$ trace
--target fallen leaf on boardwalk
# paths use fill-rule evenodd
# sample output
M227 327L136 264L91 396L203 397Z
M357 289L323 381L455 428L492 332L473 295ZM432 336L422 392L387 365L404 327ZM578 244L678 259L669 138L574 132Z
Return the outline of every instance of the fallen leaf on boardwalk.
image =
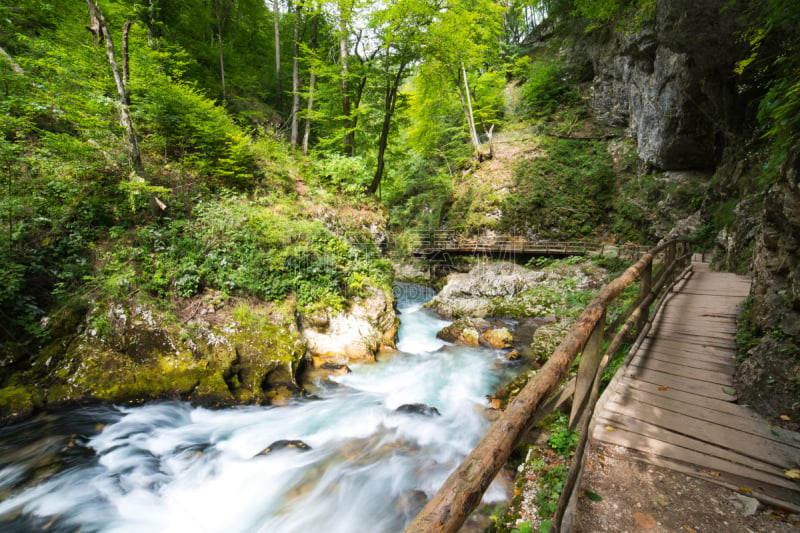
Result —
M800 479L800 469L791 469L786 471L785 470L785 474L788 478L793 479Z
M722 390L724 393L732 396L736 395L736 391L734 389L727 387L723 387Z
M773 429L772 431L771 429L771 434L774 436L779 437L780 435L781 434L777 431Z
M685 525L684 524L683 529L689 533L697 533L697 531L691 527L687 525Z
M612 426L609 425L605 427L605 430L608 431L613 431L616 429Z
M654 501L658 504L665 507L668 505L667 503L664 499L660 497L656 497Z
M705 346L706 349L714 351L716 350L716 348L712 346Z
M752 492L752 489L747 487L739 487L738 489L739 491L744 493L748 493Z
M780 415L779 419L786 421L791 421L791 417L787 415Z
M669 389L669 387L665 386L659 386L658 389L660 391L665 391Z
M585 491L585 494L586 498L592 501L597 502L602 501L602 497L596 493L589 491Z
M716 471L707 471L707 474L712 477L718 478L721 475L720 472Z
M650 515L639 512L634 512L633 515L634 520L638 526L644 529L651 529L656 526L657 523L655 519Z
M603 461L607 458L604 455L600 454L599 453L597 457L602 461Z

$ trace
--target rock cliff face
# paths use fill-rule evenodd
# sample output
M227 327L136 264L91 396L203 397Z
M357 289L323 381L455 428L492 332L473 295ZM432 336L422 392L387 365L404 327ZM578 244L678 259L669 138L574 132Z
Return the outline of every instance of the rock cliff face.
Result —
M756 158L747 160L741 147L751 140L757 125L753 112L760 96L737 84L734 68L737 61L747 58L750 52L740 34L747 22L734 6L723 0L656 0L656 16L648 26L631 33L609 31L590 35L584 39L585 52L594 68L590 99L596 116L610 125L627 127L627 133L637 141L637 151L646 171L707 170L696 178L708 180L703 215L726 226L717 236L717 263L728 269L749 270L754 279L743 337L750 337L746 358L739 370L740 396L768 416L791 415L796 426L800 420L800 286L800 193L797 182L800 171L800 146L795 146L775 183L765 195L748 190L763 170ZM664 227L658 234L667 235Z
M796 144L789 154L778 181L771 187L766 196L755 247L753 270L753 285L747 325L759 340L747 353L747 358L739 368L739 377L743 399L766 413L776 417L782 415L791 416L795 424L800 423L800 323L800 144Z
M663 170L708 169L717 164L725 144L730 142L731 125L737 122L737 91L731 80L734 64L745 54L735 35L742 28L733 9L722 10L727 3L723 0L658 0L656 8L656 16L651 25L633 33L597 34L589 38L585 49L592 63L595 75L592 84L592 106L597 116L611 125L627 126L629 135L637 140L639 157L648 167Z

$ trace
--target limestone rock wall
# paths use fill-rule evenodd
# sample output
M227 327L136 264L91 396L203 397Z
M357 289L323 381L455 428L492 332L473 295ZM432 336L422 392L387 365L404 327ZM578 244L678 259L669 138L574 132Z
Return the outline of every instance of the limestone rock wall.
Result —
M723 0L658 0L656 17L650 26L633 33L599 33L590 37L585 44L585 51L594 66L591 101L595 114L610 125L627 126L629 135L637 140L639 158L650 168L664 170L711 169L717 164L726 143L730 142L740 113L737 107L737 92L731 75L735 64L744 52L735 35L741 26L733 9L722 10L727 3Z
M765 413L774 417L782 415L790 416L795 424L800 424L800 312L800 142L790 152L777 181L770 189L765 197L760 226L757 231L753 269L753 285L747 325L758 338L757 343L747 353L738 373L743 399Z

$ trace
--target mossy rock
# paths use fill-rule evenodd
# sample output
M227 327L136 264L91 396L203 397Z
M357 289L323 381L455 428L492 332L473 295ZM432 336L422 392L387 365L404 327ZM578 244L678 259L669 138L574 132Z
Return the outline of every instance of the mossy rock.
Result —
M189 400L208 405L227 405L235 403L268 403L280 395L275 389L297 391L296 375L304 360L305 348L294 320L294 306L290 303L280 308L260 302L241 301L227 314L216 314L214 322L198 320L184 324L174 316L143 300L128 303L106 302L95 304L78 334L58 340L44 349L36 359L31 376L45 391L47 405L58 405L81 401L141 402L150 399L168 398Z
M29 388L16 385L10 385L0 389L0 419L5 419L20 418L29 416L33 413L36 403L34 400L35 396Z

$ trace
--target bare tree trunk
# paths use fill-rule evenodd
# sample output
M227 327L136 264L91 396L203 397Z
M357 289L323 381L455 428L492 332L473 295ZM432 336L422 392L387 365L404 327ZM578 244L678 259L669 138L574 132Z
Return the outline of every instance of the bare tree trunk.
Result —
M349 74L348 63L349 52L348 47L348 42L346 34L346 25L343 19L341 25L340 49L341 71L342 103L344 139L343 140L343 153L348 156L352 156L354 152L354 134L351 117L351 104L349 94L349 83L348 78Z
M311 116L313 112L313 102L316 79L316 74L312 65L310 74L308 98L307 103L307 113L302 144L302 150L304 154L307 154L311 127ZM311 49L316 51L318 26L318 14L313 14L312 25Z
M132 20L126 20L123 26L122 37L122 79L123 85L127 88L130 79L129 60L129 35L130 29L133 24ZM126 104L130 105L129 100Z
M282 106L282 97L281 74L280 34L279 17L279 0L274 0L273 4L274 14L274 27L275 49L275 58L276 64L275 68L277 87L277 106L279 110Z
M86 0L89 11L91 24L89 28L94 34L96 43L104 40L106 47L106 56L112 71L119 97L118 106L121 124L125 130L128 149L134 172L140 175L144 175L144 169L134 127L129 110L129 98L126 85L117 63L114 45L112 37L102 13L99 7L94 0Z
M223 38L221 24L222 20L222 16L219 12L217 15L217 29L218 45L219 63L221 80L222 96L223 102L227 102L226 82L225 75L224 55L223 48Z
M14 60L1 46L0 49L0 53L9 65L10 69L17 74L24 75L24 71Z
M367 190L368 194L374 194L379 190L385 166L385 153L388 146L388 139L390 131L391 121L396 105L397 95L406 65L402 62L393 80L387 83L385 99L384 105L385 109L380 137L379 139L377 163L376 170L372 180Z
M461 64L461 69L463 76L464 87L461 96L464 107L470 135L471 142L473 145L474 151L476 155L480 155L480 142L477 133L471 101L470 90L466 71L463 61Z
M295 16L293 28L293 53L292 76L292 90L293 96L292 101L290 143L294 146L298 146L298 118L300 103L299 57L299 21L302 8L298 2L295 7Z

